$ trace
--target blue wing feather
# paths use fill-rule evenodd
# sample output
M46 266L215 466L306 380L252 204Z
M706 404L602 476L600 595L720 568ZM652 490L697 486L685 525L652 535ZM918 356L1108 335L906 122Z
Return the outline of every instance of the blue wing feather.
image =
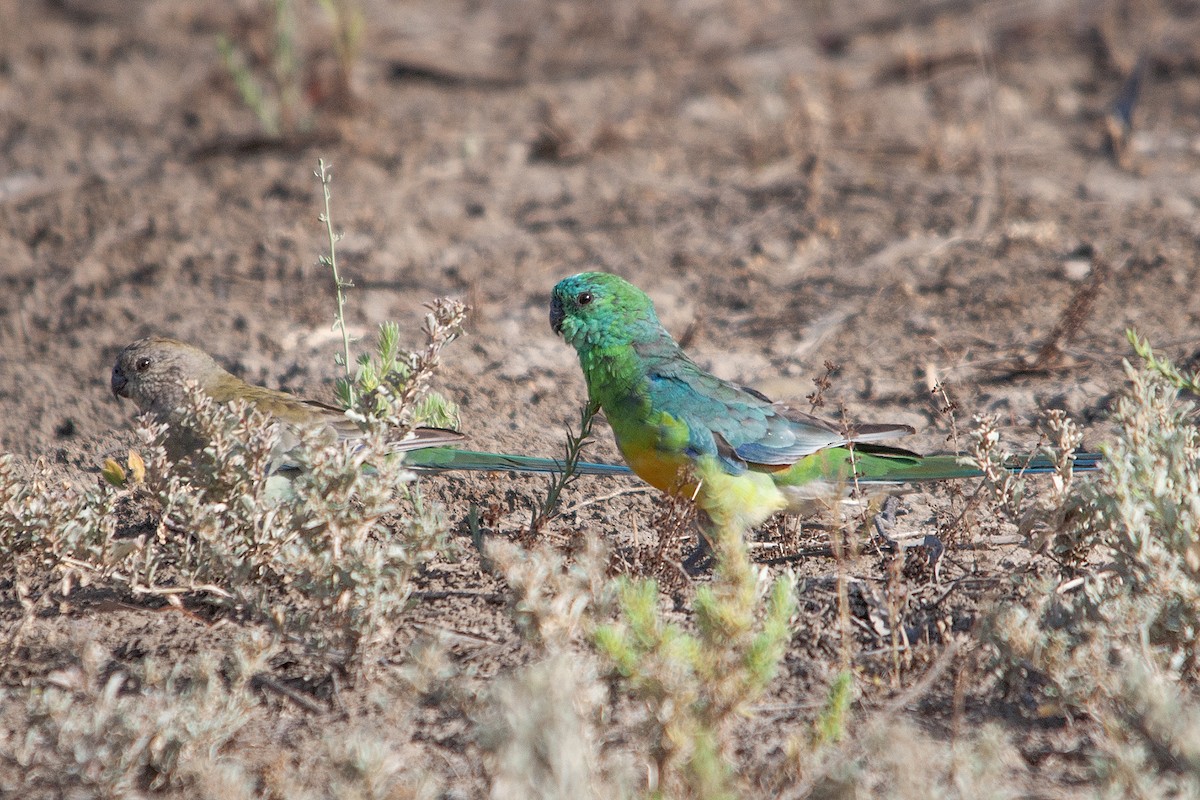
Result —
M689 430L689 455L715 455L735 474L740 474L751 464L786 466L825 448L843 445L856 441L875 441L911 433L913 429L906 425L861 426L848 432L824 420L771 401L760 393L730 384L703 370L679 351L667 355L643 354L648 366L648 390L653 407L671 409L674 415L684 420Z

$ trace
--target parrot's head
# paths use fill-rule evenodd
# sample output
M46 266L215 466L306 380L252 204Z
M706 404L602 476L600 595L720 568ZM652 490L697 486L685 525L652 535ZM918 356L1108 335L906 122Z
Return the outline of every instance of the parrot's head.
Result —
M228 375L212 358L199 349L178 340L155 336L138 340L124 348L118 356L111 374L111 390L115 396L131 399L142 412L169 414L181 405L185 397L184 382L190 380L195 382L203 389L207 389L210 382Z
M578 350L588 347L605 347L630 343L642 339L649 333L657 334L661 329L651 300L644 292L618 276L599 272L588 272L571 276L560 281L553 290L550 307L550 322L552 329Z

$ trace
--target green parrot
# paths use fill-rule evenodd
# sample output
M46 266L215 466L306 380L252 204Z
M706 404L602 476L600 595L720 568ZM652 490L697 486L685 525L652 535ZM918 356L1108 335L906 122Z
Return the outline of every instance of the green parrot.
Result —
M603 410L625 461L640 478L664 492L692 498L718 528L744 531L757 526L776 512L801 509L806 502L841 494L851 485L884 485L980 476L981 472L951 454L925 456L878 443L916 432L905 424L865 424L843 427L774 402L757 391L733 385L700 368L683 351L659 321L649 296L628 282L611 274L588 272L562 279L552 291L550 326L576 349L591 400ZM1005 467L1015 471L1038 473L1054 469L1048 459L1034 457L1015 460ZM1095 454L1077 454L1075 469L1095 469L1101 456Z
M245 382L220 366L211 356L196 347L174 339L155 336L137 340L120 351L111 374L111 388L114 396L132 399L141 412L150 414L168 425L168 452L176 458L204 445L179 425L179 411L186 402L185 381L191 381L219 404L241 399L282 422L279 444L275 447L279 454L278 470L287 469L286 453L296 446L295 427L323 427L340 440L361 435L359 427L336 407ZM457 431L438 428L418 427L392 445L396 452L403 452L405 466L424 471L462 470L549 473L562 473L565 463L557 459L463 450L445 445L467 438ZM579 461L575 472L591 475L621 475L631 473L626 466Z

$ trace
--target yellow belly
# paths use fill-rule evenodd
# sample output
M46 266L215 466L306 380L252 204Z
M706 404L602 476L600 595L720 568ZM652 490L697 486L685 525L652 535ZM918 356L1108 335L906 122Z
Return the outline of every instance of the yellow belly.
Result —
M746 531L760 525L776 512L784 510L788 505L787 499L777 486L769 473L749 470L739 475L730 475L714 457L703 457L697 469L701 485L698 493L697 502L715 524L724 528Z
M688 428L682 421L662 412L646 420L641 414L624 415L608 414L618 446L631 469L642 479L659 490L675 496L694 499L716 525L743 530L757 526L774 513L785 508L788 502L768 472L748 470L738 475L730 475L715 456L705 456L696 461L687 455Z
M695 500L717 525L742 530L756 527L773 514L786 508L789 502L768 473L751 471L736 476L728 474L715 458L707 457L697 464L683 454L667 453L651 448L626 447L621 449L627 463L637 475L651 485L666 493Z
M652 447L624 447L618 442L619 447L629 467L644 481L665 493L692 498L695 494L696 485L693 475L694 470L691 460L681 453L664 452Z

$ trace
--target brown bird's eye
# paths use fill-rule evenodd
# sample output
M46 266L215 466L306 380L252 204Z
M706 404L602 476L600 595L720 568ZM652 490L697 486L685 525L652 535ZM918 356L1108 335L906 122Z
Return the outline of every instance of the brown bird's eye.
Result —
M576 299L578 305L583 306L590 304L593 300L593 294L589 291L584 291L579 293Z
M152 360L148 357L141 357L136 361L135 365L135 369L139 372L144 371L149 368Z

